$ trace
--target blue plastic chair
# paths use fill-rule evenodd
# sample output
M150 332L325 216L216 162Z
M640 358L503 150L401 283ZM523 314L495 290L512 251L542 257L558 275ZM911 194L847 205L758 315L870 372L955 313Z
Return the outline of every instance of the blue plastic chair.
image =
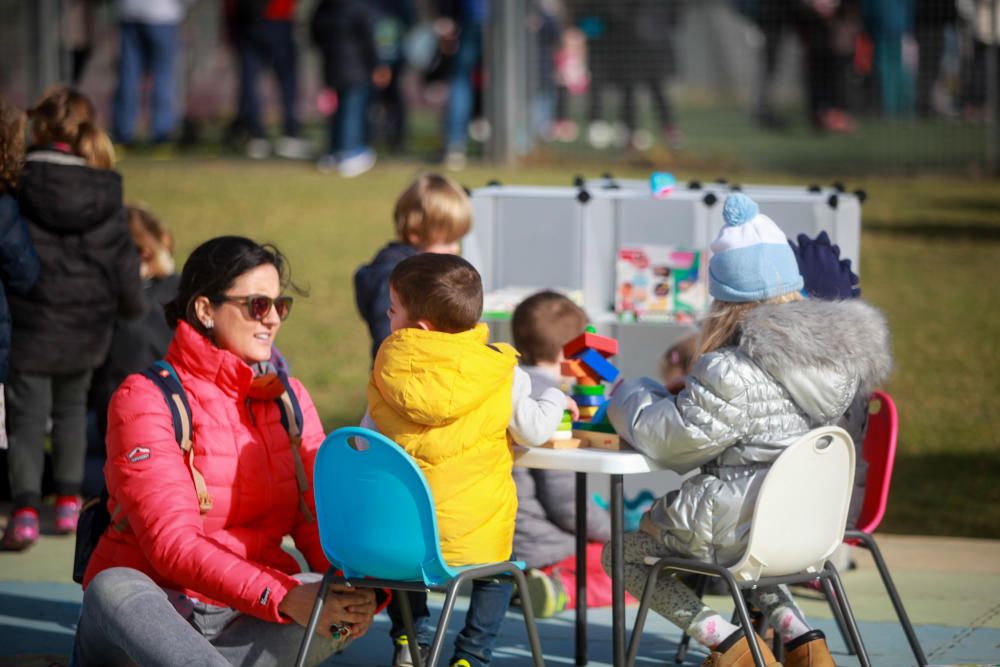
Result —
M446 598L426 663L433 667L439 659L459 585L468 580L489 579L504 575L511 576L517 584L535 667L544 667L543 659L522 563L513 561L457 567L449 566L442 558L433 495L419 466L399 445L375 431L358 427L340 428L328 435L317 454L314 469L314 490L321 545L331 566L324 576L296 662L298 667L304 664L329 585L342 582L357 587L390 589L394 591L446 591ZM399 595L407 637L416 637L407 595ZM419 651L411 651L414 667L422 667Z

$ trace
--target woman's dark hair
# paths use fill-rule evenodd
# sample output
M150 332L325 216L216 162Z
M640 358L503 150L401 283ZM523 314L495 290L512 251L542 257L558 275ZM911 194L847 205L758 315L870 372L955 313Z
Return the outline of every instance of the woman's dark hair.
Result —
M287 260L275 246L268 244L262 245L248 238L236 236L223 236L207 240L193 251L183 266L177 297L165 305L165 314L168 325L175 330L179 321L185 321L200 333L207 336L208 332L195 314L194 303L199 296L212 297L224 294L242 274L263 265L273 265L278 272L282 290L289 288L302 296L306 293L292 282Z

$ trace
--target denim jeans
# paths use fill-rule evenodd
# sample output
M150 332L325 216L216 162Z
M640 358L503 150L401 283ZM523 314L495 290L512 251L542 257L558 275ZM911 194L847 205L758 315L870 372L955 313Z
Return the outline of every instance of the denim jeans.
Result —
M291 21L261 20L236 27L235 39L240 69L237 123L253 137L263 137L265 133L262 122L261 106L256 87L261 69L265 65L272 67L278 82L283 116L283 135L297 137L299 128L296 109L297 95L297 50Z
M90 583L84 595L71 663L72 667L133 665L162 666L202 665L221 667L240 665L259 667L277 667L293 664L305 629L296 623L282 624L269 622L245 615L229 608L204 604L160 587L144 574L131 568L120 567L101 571ZM316 665L345 647L346 643L334 643L315 636L310 649L308 664ZM320 575L306 572L295 577L305 582L319 581Z
M482 580L475 580L473 584L473 589L463 629L456 638L451 663L464 658L474 667L487 665L491 662L492 650L511 600L513 583ZM431 625L426 600L426 593L410 592L409 596L418 642L423 645L428 645L433 641L434 629ZM388 612L392 623L390 634L394 639L405 633L401 614L395 599L389 604Z
M123 21L120 25L120 50L118 87L114 99L112 129L116 141L129 143L135 140L136 121L139 111L143 75L149 73L152 77L151 120L153 141L165 141L170 139L176 127L176 102L177 92L175 82L176 59L178 51L178 26L174 24L148 24Z
M470 120L473 107L473 92L472 75L481 58L482 44L482 27L478 25L463 26L460 34L458 51L455 58L450 85L450 91L445 114L445 135L446 151L465 151L467 128Z
M368 105L371 86L362 85L343 87L337 89L338 104L337 109L330 120L330 152L339 158L351 157L366 149L368 145Z

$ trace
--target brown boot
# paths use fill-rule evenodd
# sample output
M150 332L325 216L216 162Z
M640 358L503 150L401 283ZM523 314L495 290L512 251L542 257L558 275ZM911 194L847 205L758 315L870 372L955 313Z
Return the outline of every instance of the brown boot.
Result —
M785 663L786 667L835 667L835 663L828 649L823 631L817 630L812 630L786 644L786 654Z
M753 654L742 630L737 630L716 647L702 665L702 667L754 667ZM754 635L765 663L766 667L781 667L781 663L777 661L770 649L756 633Z

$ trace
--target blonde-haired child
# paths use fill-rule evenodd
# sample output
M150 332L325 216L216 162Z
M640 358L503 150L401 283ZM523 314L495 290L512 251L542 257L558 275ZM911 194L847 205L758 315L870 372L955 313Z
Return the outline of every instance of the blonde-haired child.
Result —
M744 194L732 194L724 206L725 225L712 245L710 292L715 300L702 330L699 354L684 388L674 397L658 382L645 377L622 384L611 400L608 416L619 433L637 449L680 474L700 468L700 474L686 478L680 489L656 501L640 522L640 531L625 535L625 586L634 595L643 589L647 572L644 557L678 555L726 565L735 562L745 550L751 516L761 479L785 447L816 426L842 423L857 393L866 395L886 377L891 367L886 320L877 310L859 301L804 300L800 293L803 284L794 255L780 229ZM711 665L752 666L749 641L757 641L767 664L779 664L758 637L749 638L674 577L662 577L653 593L652 608L711 650ZM811 629L785 587L764 587L750 592L751 600L767 617L786 645L785 667L826 667L834 664L821 631ZM604 567L610 569L609 549L604 550Z
M121 176L110 168L114 158L111 142L97 124L92 103L80 93L62 86L50 89L28 112L32 141L18 185L19 202L41 262L38 280L27 294L9 297L13 321L10 377L4 391L8 409L9 463L14 512L2 542L7 549L24 549L37 541L46 423L52 417L52 440L56 502L56 533L73 533L76 528L86 448L85 406L92 373L107 357L116 316L136 316L144 310L138 255L125 223Z
M460 239L468 233L472 223L472 210L468 196L463 188L447 176L431 173L419 176L405 188L396 201L393 216L397 239L380 249L371 262L359 268L354 275L355 296L358 310L368 326L372 339L371 353L373 361L380 344L391 332L386 312L389 306L389 275L402 260L424 252L458 254Z

